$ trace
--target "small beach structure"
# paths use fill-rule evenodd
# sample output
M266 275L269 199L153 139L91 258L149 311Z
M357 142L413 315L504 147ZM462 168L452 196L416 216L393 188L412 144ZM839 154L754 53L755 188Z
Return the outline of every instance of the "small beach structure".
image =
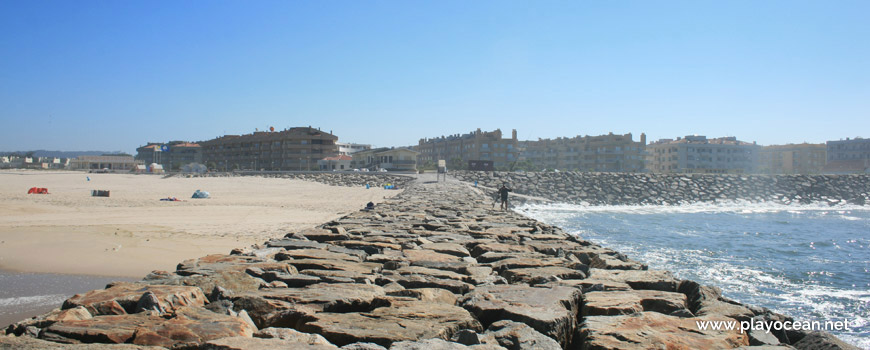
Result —
M47 188L43 188L33 187L28 190L28 194L49 194Z
M164 173L164 170L163 165L155 163L151 163L148 168L148 173L160 174Z

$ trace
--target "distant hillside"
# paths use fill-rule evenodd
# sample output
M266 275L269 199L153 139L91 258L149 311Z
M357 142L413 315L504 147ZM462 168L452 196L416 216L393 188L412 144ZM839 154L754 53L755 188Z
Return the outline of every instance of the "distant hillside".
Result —
M97 156L107 154L114 154L125 153L120 151L109 152L103 151L56 151L38 150L33 151L26 151L4 152L0 152L0 154L5 155L11 154L20 155L27 155L31 153L33 157L46 157L69 158L75 158L81 156L95 155Z

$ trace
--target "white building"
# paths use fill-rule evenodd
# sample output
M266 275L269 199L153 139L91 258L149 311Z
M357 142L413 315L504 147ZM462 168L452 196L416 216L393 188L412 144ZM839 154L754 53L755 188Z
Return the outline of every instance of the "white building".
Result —
M327 157L323 159L318 161L318 166L320 170L329 171L336 170L334 171L350 170L351 168L352 157L347 155L341 155L333 157Z
M345 143L337 142L336 144L339 148L339 155L350 155L357 152L371 149L371 145L367 144Z
M379 149L368 150L355 153L352 157L353 158L352 165L356 168L366 168L372 170L384 169L392 171L416 171L417 158L420 152L405 148L377 148Z
M725 137L708 139L704 136L694 135L675 139L664 139L647 144L648 160L647 169L652 172L661 173L749 173L753 171L756 163L755 159L761 147L754 143L750 143L737 140L736 137Z

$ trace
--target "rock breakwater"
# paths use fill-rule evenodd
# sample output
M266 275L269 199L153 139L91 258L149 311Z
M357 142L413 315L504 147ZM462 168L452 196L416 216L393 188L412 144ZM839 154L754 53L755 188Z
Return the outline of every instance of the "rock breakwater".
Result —
M863 205L870 203L870 175L741 175L719 174L663 174L629 173L547 172L494 172L454 171L450 174L463 181L496 188L507 182L516 193L545 198L559 202L598 205L642 205L649 204L662 205L701 202L741 201L760 202L775 202L784 204L821 202L833 205L849 203Z
M387 184L392 184L399 188L403 188L416 179L414 175L399 175L386 173L372 172L240 172L232 173L216 172L218 173L194 174L189 174L183 175L189 177L224 177L247 176L256 176L268 178L276 178L293 179L307 181L311 181L333 186L358 187L369 185L373 187L383 186Z
M514 213L494 210L490 199L469 185L456 182L419 182L372 210L360 211L311 229L291 233L257 246L181 262L173 272L155 271L137 283L112 283L105 288L71 297L56 311L11 325L0 339L0 348L35 349L135 348L210 349L441 349L721 349L725 348L806 349L839 341L825 334L699 329L697 321L782 321L789 317L724 298L718 289L679 279L665 271L656 271L615 251L564 233L561 229Z

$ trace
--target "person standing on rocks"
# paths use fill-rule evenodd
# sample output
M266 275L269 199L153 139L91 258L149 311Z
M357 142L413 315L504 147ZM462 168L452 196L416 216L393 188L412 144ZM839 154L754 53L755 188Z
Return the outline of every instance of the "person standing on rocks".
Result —
M503 183L502 187L498 189L498 193L501 200L501 209L503 210L507 210L508 208L508 195L512 190L509 188L507 188L506 183Z

